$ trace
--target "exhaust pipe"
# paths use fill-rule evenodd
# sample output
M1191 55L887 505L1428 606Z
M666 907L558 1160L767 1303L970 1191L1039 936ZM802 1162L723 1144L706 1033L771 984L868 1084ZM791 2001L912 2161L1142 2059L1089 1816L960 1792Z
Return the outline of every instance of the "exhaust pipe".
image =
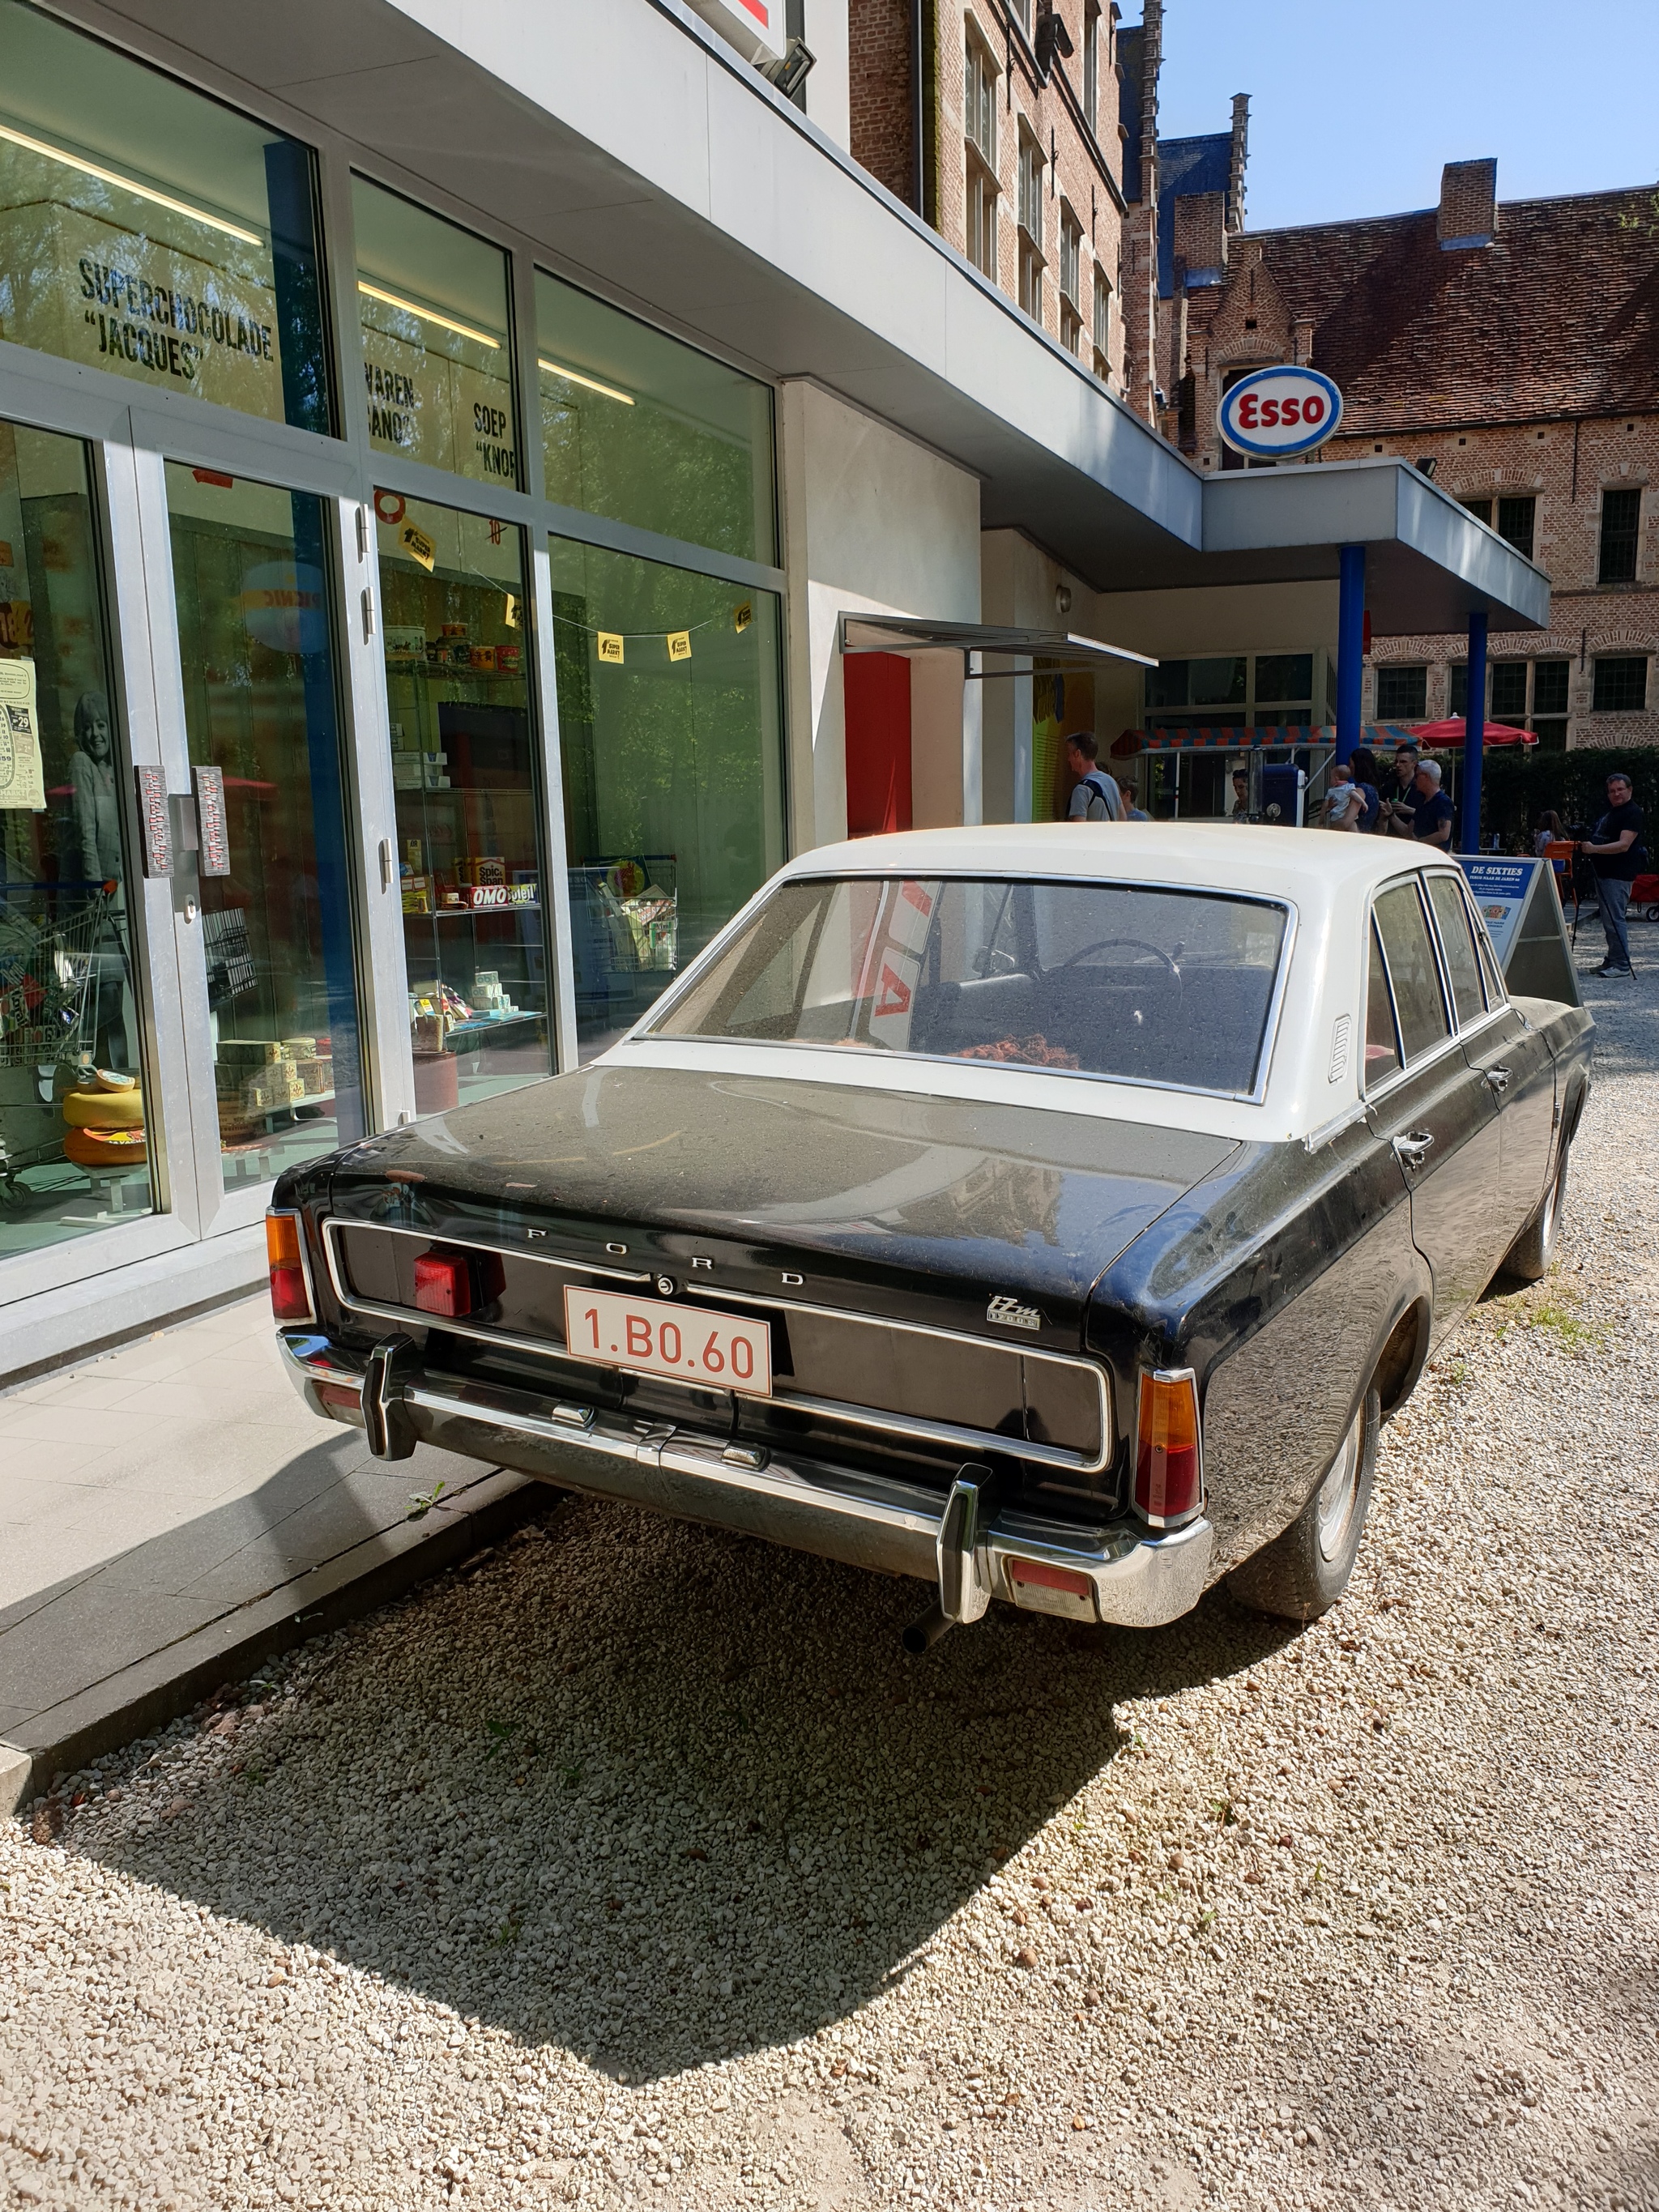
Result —
M901 1638L903 1649L913 1656L922 1656L955 1624L936 1601L920 1618L903 1629Z

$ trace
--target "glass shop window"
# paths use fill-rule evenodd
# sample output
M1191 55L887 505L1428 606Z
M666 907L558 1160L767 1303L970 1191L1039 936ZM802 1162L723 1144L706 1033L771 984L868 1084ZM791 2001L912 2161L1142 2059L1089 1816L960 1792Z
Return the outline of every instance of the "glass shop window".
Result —
M222 775L228 873L200 877L199 944L206 968L222 1168L227 1182L265 1180L288 1165L355 1139L365 1132L351 887L331 605L328 509L319 498L170 462L166 470L186 729L191 764Z
M539 270L536 281L538 381L543 422L545 495L555 502L769 566L776 559L771 390L767 386Z
M541 799L529 699L522 533L500 521L379 492L375 499L384 615L383 635L403 902L404 946L417 1110L429 1114L550 1073L548 969L539 833Z
M87 451L78 441L0 422L0 1257L58 1243L154 1209L125 845L120 741L112 714Z
M584 1058L602 1049L635 1019L783 860L778 599L695 573L556 538L552 542L555 638L580 1043Z
M332 428L320 299L313 156L308 149L15 0L0 3L0 337L168 391L325 434Z
M371 443L376 452L414 460L479 482L517 487L520 482L507 256L457 226L361 178L353 178L353 207L362 356Z

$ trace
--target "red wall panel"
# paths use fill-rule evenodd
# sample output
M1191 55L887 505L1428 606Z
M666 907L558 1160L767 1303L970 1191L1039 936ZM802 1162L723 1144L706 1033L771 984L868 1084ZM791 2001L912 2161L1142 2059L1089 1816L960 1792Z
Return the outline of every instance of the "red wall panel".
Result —
M848 827L849 837L908 829L912 826L910 664L903 655L862 653L843 659Z

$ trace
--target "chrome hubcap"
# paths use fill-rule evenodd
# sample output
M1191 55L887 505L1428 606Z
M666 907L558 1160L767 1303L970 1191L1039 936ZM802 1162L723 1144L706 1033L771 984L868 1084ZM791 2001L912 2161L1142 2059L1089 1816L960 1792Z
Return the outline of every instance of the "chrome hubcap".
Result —
M1320 1553L1328 1562L1342 1555L1349 1538L1358 1503L1360 1484L1361 1453L1364 1408L1351 1428L1318 1494L1316 1519Z

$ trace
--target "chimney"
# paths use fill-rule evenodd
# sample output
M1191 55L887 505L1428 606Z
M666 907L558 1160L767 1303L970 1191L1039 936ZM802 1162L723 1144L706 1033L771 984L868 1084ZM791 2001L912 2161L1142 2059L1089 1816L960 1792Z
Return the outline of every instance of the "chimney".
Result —
M1242 94L1234 95L1231 105L1231 139L1225 225L1230 232L1243 230L1245 213L1245 175L1248 154L1248 136L1249 95Z
M1199 194L1178 194L1175 201L1174 252L1177 266L1183 270L1186 285L1194 288L1221 283L1227 259L1227 232L1224 197L1220 191Z
M1296 365L1309 366L1312 364L1316 325L1313 318L1297 318L1292 325L1293 360Z
M1496 159L1486 159L1446 164L1443 167L1436 231L1441 249L1447 251L1482 247L1491 243L1497 227Z

